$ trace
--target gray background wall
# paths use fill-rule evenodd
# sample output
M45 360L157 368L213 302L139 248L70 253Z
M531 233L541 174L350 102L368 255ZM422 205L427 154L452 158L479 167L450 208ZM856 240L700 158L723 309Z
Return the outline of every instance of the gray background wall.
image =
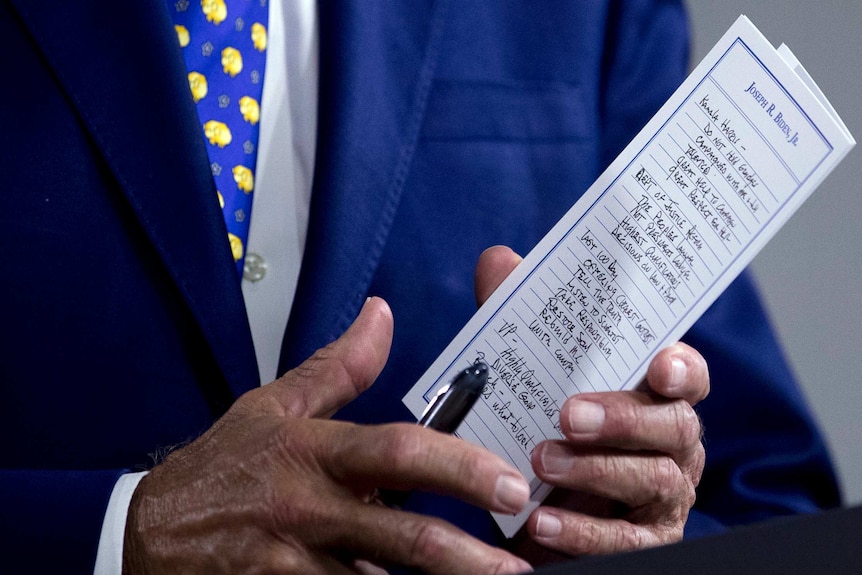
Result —
M753 262L753 269L778 332L808 398L828 438L848 504L862 503L862 451L859 447L862 434L862 383L862 254L862 144L854 149ZM745 13L774 45L787 44L822 89L856 139L862 140L862 4L858 0L688 0L693 38L692 64L698 62L739 15Z

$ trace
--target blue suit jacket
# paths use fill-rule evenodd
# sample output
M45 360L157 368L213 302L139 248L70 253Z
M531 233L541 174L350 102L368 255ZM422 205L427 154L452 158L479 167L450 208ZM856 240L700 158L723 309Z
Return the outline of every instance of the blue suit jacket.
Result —
M65 2L46 0L0 0L0 44L5 82L0 94L0 163L4 176L0 198L0 246L5 257L0 283L4 315L0 349L0 544L3 561L30 560L31 571L87 572L92 566L105 503L118 474L148 465L151 454L195 437L258 379L252 342L182 58L163 2L152 0ZM680 82L685 71L687 41L681 3L669 0L574 1L545 7L533 3L359 0L321 4L320 112L316 167L306 253L284 342L281 370L292 367L345 330L368 294L382 295L391 303L397 321L391 361L376 385L339 416L365 422L410 418L399 398L473 312L471 273L481 249L500 242L526 253L574 201ZM711 363L714 391L702 407L709 462L690 524L694 531L837 503L837 494L826 452L776 345L748 279L741 279L688 335ZM486 514L452 502L441 512L485 538L496 536ZM423 509L433 505L420 497L413 505Z

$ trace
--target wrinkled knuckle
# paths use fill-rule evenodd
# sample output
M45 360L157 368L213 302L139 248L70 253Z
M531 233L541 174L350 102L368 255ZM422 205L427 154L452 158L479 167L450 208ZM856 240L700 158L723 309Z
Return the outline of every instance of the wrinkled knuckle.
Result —
M261 454L261 464L266 464L273 470L288 470L292 473L304 472L310 469L316 470L318 466L316 450L313 442L309 440L311 432L306 431L285 421L271 430L265 446Z
M268 514L269 523L268 528L283 542L288 544L302 540L313 542L320 532L329 532L337 518L333 508L330 504L308 492L304 493L298 492L288 497L282 492L272 491L269 498L264 499L263 512Z
M426 565L434 561L434 559L443 555L446 551L449 545L449 541L448 532L441 522L434 520L426 520L421 522L417 525L412 537L409 554L409 563L415 565Z
M334 346L331 344L315 351L311 357L295 369L296 374L305 379L316 379L325 376L328 380L339 383L346 380L350 380L349 369L340 354L336 353Z
M609 456L598 456L590 459L590 462L583 471L588 485L595 486L600 486L612 481L618 474L620 463L615 457Z
M349 392L354 397L362 391L361 385L356 382L343 358L332 350L330 345L318 350L307 360L292 370L292 376L288 386L292 391L286 406L287 411L294 415L301 415L314 406L320 393L320 386L325 384L326 388Z
M700 478L700 473L698 473L693 477L686 477L686 480L683 482L684 488L682 492L681 500L686 512L686 517L688 512L695 504L697 497L697 493L696 488Z
M424 446L421 438L415 431L414 426L409 426L405 424L388 425L382 428L383 432L380 443L380 454L384 462L403 462L408 465L417 460L424 452Z
M681 471L675 461L668 457L660 457L654 460L652 483L653 488L655 492L655 497L657 501L666 501L678 499L685 491L689 484L683 476Z
M293 531L293 527L305 518L312 516L306 509L307 502L305 498L289 499L285 497L275 489L267 489L259 499L262 510L268 520L269 526L274 533L289 533Z
M644 536L644 532L631 523L621 523L619 529L615 530L616 535L613 547L615 551L623 551L641 549L650 546L648 539Z
M600 526L591 521L578 521L569 527L567 537L570 541L572 547L580 553L589 554L597 554L606 551L604 543L605 536L603 531Z
M701 439L701 422L699 417L692 407L687 403L683 401L677 401L673 403L674 409L675 427L677 431L678 443L677 447L681 450L686 451L691 449L700 443Z
M680 524L669 532L668 537L663 543L676 543L682 541L684 537L684 523L680 523Z
M661 523L670 529L682 528L691 509L694 505L696 500L696 492L695 487L674 464L676 469L675 478L668 481L661 480L661 486L657 487L657 500L658 508L663 510Z
M481 463L473 454L460 452L456 455L455 462L455 476L464 479L465 484L472 485L478 480L481 475Z
M318 349L313 355L291 370L291 374L296 378L300 380L308 380L313 379L318 376L323 365L325 365L325 358L326 352L322 349Z
M706 463L706 454L704 446L702 444L698 444L692 458L692 462L687 470L687 474L692 484L693 488L698 486Z
M278 425L276 425L270 434L267 447L269 451L273 452L281 456L281 461L287 461L293 459L295 448L303 445L303 441L297 441L298 429L286 421Z
M661 545L675 543L681 541L683 538L685 520L681 521L677 521L662 528L656 530L654 534L655 541L655 545Z
M619 428L624 434L627 439L635 438L639 437L642 429L647 429L650 423L647 413L639 404L633 402L615 406L609 412L610 420L617 419ZM613 411L616 411L616 417L613 417Z
M696 502L697 497L697 493L694 485L688 482L684 495L683 502L685 510L685 515L687 518L688 511L692 509Z

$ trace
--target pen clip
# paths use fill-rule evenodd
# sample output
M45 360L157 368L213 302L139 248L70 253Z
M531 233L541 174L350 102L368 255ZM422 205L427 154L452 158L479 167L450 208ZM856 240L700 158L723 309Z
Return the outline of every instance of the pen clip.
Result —
M423 411L420 420L422 420L446 394L449 390L451 386L451 382L445 384L434 396Z

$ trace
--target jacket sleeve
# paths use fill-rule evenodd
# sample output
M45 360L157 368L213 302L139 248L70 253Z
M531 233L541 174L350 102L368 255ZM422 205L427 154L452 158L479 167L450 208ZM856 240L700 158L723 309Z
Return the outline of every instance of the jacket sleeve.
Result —
M697 509L729 525L755 521L779 515L814 511L839 505L839 493L827 448L804 397L787 365L749 275L742 274L683 339L707 357L711 376L711 394L699 407L704 427L708 464L699 489Z
M2 538L2 571L12 573L34 573L51 572L60 569L65 573L83 574L92 573L104 514L112 489L123 470L1 470L0 475L0 534Z
M725 526L750 522L780 515L812 511L839 505L839 495L828 451L810 411L779 346L748 271L742 273L683 339L706 357L711 373L711 394L698 407L704 426L707 463L698 492L698 500L687 525L687 536L712 533ZM688 39L686 17L681 3L667 0L637 0L612 3L603 75L602 148L604 165L612 160L685 78L688 58Z

